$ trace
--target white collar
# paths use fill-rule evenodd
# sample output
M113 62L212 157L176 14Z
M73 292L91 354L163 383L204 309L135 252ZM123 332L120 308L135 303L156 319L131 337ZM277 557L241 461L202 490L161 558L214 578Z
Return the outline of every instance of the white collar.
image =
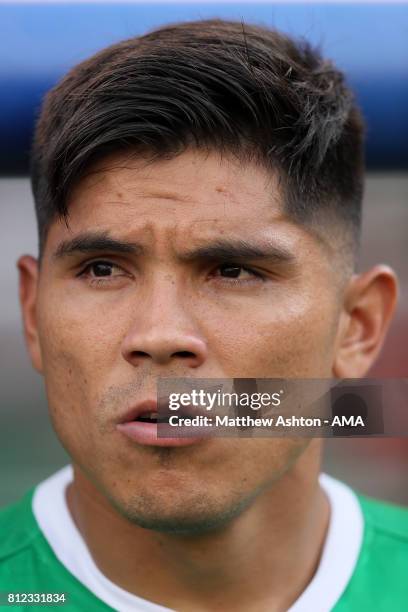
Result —
M38 485L35 490L32 503L33 513L40 528L59 561L90 591L109 606L121 612L169 612L169 609L136 596L119 587L108 579L97 567L82 537L73 520L66 504L65 491L73 476L72 466L68 465ZM335 605L344 591L353 573L361 548L364 524L361 508L356 496L348 486L325 474L320 474L319 481L329 500L331 509L329 526L318 569L308 586L288 612L329 612Z

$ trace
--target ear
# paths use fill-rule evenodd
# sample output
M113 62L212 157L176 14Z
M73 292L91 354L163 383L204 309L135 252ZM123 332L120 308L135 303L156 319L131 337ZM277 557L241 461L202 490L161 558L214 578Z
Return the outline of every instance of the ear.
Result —
M37 260L31 256L26 255L19 258L17 265L19 272L19 295L23 321L24 333L26 342L30 355L33 367L42 374L42 361L37 324L36 307L37 303L39 272L39 265Z
M396 306L398 290L397 279L392 269L384 265L378 265L363 274L353 276L345 292L345 298L339 326L336 351L333 369L333 373L336 378L346 378L363 377L373 364L382 346Z

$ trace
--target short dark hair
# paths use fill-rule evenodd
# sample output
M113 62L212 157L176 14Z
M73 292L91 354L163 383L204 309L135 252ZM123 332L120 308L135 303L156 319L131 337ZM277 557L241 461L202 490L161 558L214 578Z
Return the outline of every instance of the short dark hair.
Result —
M269 169L277 170L282 181L286 211L296 219L304 223L327 211L345 220L357 245L361 218L364 164L363 125L361 115L341 72L306 42L294 40L276 30L232 21L208 20L170 25L110 46L73 68L46 96L37 124L31 157L32 183L39 229L40 253L50 224L57 216L68 218L67 199L70 191L93 161L109 153L131 148L136 154L147 155L153 159L177 155L189 147L232 153L240 159L254 160Z

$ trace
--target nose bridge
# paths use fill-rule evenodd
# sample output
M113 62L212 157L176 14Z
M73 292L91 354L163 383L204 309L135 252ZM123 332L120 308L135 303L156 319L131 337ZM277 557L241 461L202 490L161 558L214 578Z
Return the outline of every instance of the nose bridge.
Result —
M207 350L206 343L200 332L195 317L190 308L191 302L188 298L188 292L178 276L164 267L158 273L152 274L147 278L135 304L135 315L132 319L132 324L123 342L122 353L126 360L136 365L147 360L162 364L175 360L179 360L191 367L197 367L205 361Z
M146 279L145 284L145 294L144 298L148 307L148 313L151 319L160 320L163 326L167 324L174 327L176 318L181 325L183 323L188 324L189 320L195 318L187 302L187 288L181 274L170 266L163 262L159 262L156 270L151 272Z

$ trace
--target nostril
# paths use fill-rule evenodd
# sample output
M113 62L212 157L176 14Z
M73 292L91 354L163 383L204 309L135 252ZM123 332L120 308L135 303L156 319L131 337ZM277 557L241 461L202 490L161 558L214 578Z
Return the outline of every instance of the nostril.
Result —
M173 357L190 358L195 357L195 353L188 351L177 351L173 353L172 352L171 357ZM132 351L132 355L133 357L144 358L151 358L151 356L148 352L140 351Z
M139 351L133 351L132 354L135 357L141 357L146 358L146 357L150 358L150 356L147 352Z
M195 355L193 352L187 351L176 351L178 352L172 353L172 358L173 356L177 357L188 358L195 357Z

